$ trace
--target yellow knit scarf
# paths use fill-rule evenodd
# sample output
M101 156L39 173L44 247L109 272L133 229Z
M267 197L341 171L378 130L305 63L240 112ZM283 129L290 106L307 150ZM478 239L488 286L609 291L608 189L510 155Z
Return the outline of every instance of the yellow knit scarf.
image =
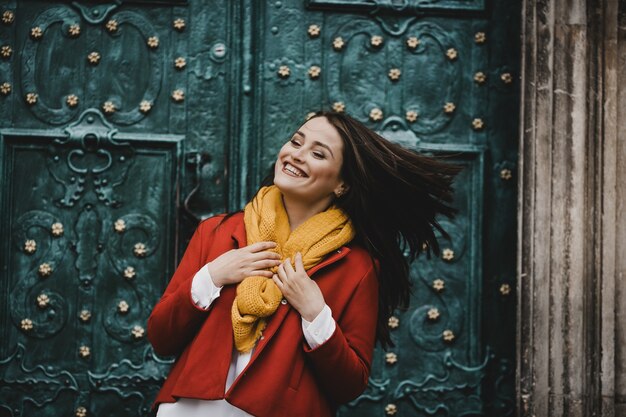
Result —
M301 253L305 270L309 269L320 262L324 256L351 241L354 236L354 231L348 216L340 209L333 205L326 210L311 217L291 232L288 217L283 204L281 193L276 186L262 187L253 200L244 208L244 219L248 245L261 241L273 241L278 245L272 250L280 254L283 261L288 257L292 260L297 252ZM237 287L236 296L232 308L232 319L235 347L241 352L248 352L253 348L265 327L268 319L277 309L283 296L280 290L271 279L260 276L246 277ZM274 267L271 271L276 272L279 267Z

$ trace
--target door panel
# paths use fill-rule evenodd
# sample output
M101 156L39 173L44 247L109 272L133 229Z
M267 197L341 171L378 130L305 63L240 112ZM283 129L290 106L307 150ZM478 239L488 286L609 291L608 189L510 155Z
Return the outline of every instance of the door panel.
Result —
M167 283L199 219L243 207L274 162L278 150L309 113L324 107L346 111L383 135L420 153L444 155L466 167L455 183L457 218L442 220L452 239L441 242L442 256L430 260L421 257L410 267L414 290L409 310L396 312L389 325L396 346L386 351L376 350L369 387L362 396L340 409L340 416L402 416L513 415L514 388L515 171L517 144L518 2L471 0L376 2L355 0L203 1L119 1L108 3L0 0L0 93L1 231L10 238L2 242L0 293L0 415L146 415L173 359L156 357L145 338L146 319Z

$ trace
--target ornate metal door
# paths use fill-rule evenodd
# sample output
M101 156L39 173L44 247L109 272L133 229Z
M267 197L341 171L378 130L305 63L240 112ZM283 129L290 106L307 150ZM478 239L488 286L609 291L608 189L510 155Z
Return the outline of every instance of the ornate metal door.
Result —
M361 397L341 409L341 416L511 415L513 411L514 373L515 170L517 126L518 2L473 0L404 1L306 0L212 2L187 0L86 2L0 1L0 144L2 221L0 297L0 416L59 415L146 415L172 359L156 357L144 337L146 319L169 279L198 219L244 205L272 163L285 137L311 112L324 106L346 111L390 138L423 153L448 154L467 167L457 181L459 217L445 223L452 236L438 259L417 261L412 267L415 290L409 311L399 311L389 322L396 347L387 352L377 351L369 388Z

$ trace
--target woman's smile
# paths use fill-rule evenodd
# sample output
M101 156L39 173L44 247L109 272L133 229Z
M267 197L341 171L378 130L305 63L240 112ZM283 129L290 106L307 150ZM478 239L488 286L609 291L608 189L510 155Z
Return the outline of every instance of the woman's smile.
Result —
M305 172L289 163L285 163L283 166L283 172L284 172L288 175L298 177L308 177L308 176Z

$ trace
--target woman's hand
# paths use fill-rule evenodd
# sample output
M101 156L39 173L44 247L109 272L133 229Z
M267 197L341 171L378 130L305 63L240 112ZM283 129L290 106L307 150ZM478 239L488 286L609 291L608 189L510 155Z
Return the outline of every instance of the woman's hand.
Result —
M219 287L224 285L235 284L239 283L245 278L249 276L263 276L271 279L273 273L268 269L281 264L280 255L268 250L277 246L275 242L264 241L266 242L258 242L242 248L229 250L212 261L208 265L208 269L214 284Z
M318 286L307 274L303 265L302 259L302 255L298 252L295 257L295 270L292 266L289 257L279 267L277 273L273 275L273 279L287 300L300 314L307 322L312 322L323 309L325 305L325 301L322 293Z

